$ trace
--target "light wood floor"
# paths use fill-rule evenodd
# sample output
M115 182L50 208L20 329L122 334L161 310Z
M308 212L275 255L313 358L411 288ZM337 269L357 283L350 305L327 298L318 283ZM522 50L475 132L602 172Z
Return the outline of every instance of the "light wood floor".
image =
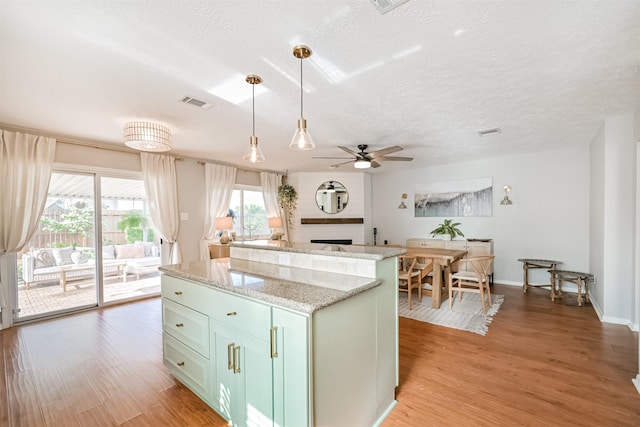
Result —
M630 381L638 372L638 337L625 326L601 324L591 307L577 307L571 299L552 304L544 290L534 289L524 296L519 288L495 285L494 292L506 295L505 300L486 337L406 319L400 318L400 384L397 395L398 403L382 426L640 426L640 396ZM152 299L1 331L0 384L0 426L226 426L225 422L188 390L172 379L162 365L160 300Z

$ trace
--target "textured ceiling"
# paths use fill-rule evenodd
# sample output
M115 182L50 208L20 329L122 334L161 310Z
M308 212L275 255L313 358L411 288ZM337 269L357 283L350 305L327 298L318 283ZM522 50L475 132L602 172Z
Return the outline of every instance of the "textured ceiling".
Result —
M255 97L256 133L267 160L257 168L284 171L321 171L340 161L311 159L315 156L345 156L337 146L369 145L371 151L398 144L405 149L393 155L415 157L414 162L384 162L377 172L589 144L605 118L640 108L640 0L596 1L530 0L512 1L409 1L383 16L366 0L280 1L140 1L44 1L0 0L0 123L72 139L122 145L124 123L135 118L163 122L173 130L174 154L254 167L240 158L251 136L251 87L243 78L252 72L264 78ZM300 62L291 54L294 44L310 45L314 55L304 61L304 115L318 148L301 153L287 149L300 113ZM214 103L207 111L177 101L186 95ZM479 137L477 131L497 127L503 131L496 136ZM339 170L354 171L349 163Z

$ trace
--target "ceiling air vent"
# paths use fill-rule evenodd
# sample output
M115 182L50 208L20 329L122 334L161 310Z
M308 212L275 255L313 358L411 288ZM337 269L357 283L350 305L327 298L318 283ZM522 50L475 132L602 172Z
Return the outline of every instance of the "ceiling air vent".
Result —
M501 133L501 129L499 128L491 128L493 129L482 130L477 132L479 136L488 136L497 134Z
M202 100L187 96L186 96L181 99L180 98L180 102L198 107L200 108L207 109L211 108L214 104Z
M370 0L371 2L380 14L384 14L408 1L409 0Z

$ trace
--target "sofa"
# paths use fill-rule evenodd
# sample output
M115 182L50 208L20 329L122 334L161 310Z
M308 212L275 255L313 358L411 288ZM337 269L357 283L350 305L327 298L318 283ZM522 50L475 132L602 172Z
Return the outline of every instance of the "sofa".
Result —
M95 259L93 255L93 248L32 248L22 256L22 276L27 290L31 284L50 281L59 281L61 286L66 290L66 281L91 278L95 273ZM120 275L125 283L128 274L135 274L138 280L141 275L156 271L160 264L159 248L152 243L142 242L137 242L132 244L118 245L105 245L102 249L102 256L103 272L105 276Z

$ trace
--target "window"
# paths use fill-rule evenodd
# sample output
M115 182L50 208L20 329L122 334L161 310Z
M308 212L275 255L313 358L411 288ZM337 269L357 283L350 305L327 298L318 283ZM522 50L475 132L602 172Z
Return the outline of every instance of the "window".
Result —
M238 237L247 240L262 238L268 238L270 234L264 203L264 199L262 191L260 187L244 186L236 186L233 192L230 204L230 213L234 218L234 228L230 231Z

